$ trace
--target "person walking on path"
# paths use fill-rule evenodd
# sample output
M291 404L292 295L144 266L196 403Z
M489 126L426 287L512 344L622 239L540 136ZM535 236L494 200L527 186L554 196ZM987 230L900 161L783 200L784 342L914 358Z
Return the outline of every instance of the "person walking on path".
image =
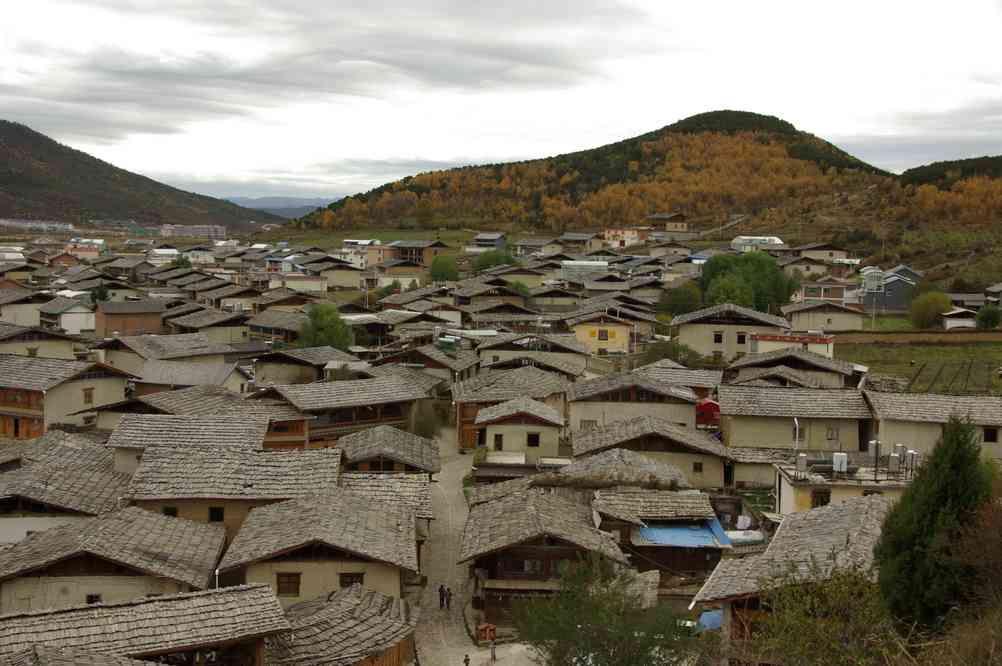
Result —
M447 610L451 609L451 605L452 593L451 588L446 587L445 592L445 606Z
M470 666L470 658L468 654L466 654L463 662L464 666Z
M444 585L440 585L439 590L439 595L440 609L445 609L446 603L446 589Z
M490 648L491 662L495 664L497 660L496 653L496 640L492 639L490 644Z

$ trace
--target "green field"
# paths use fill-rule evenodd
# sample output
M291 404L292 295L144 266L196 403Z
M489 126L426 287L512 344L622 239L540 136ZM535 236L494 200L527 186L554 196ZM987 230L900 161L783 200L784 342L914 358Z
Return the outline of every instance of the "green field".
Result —
M903 315L898 316L888 315L873 318L869 317L864 318L863 325L863 330L900 331L913 330L914 326L909 318Z
M886 344L835 344L835 354L837 358L868 366L871 373L886 374L905 378L911 382L909 390L919 392L962 393L1002 393L1002 383L999 379L997 370L1002 367L1002 343L978 343L962 345Z

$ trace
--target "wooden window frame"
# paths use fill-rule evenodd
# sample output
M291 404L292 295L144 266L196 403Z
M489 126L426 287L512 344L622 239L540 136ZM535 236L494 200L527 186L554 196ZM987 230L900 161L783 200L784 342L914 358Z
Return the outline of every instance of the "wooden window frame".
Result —
M294 597L299 597L301 590L301 573L297 572L276 572L275 577L275 588L277 596Z
M541 433L537 432L529 432L526 436L526 446L529 448L536 448L540 447L541 441Z
M208 509L208 522L213 523L221 523L225 521L225 507L211 506ZM218 512L218 518L214 518L215 512Z
M357 583L362 586L364 586L365 572L343 572L339 574L339 585L341 589L347 588Z

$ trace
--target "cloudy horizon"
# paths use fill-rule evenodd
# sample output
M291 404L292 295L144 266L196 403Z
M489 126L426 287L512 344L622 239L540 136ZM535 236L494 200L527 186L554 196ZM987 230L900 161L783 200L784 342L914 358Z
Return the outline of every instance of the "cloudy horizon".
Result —
M853 1L825 6L792 2L740 3L714 1L683 6L651 0L511 0L506 3L388 0L376 6L357 0L215 0L209 4L189 0L36 0L7 8L0 32L0 118L16 121L113 164L181 188L215 196L338 197L424 170L542 157L594 147L654 130L695 113L728 108L779 116L875 165L893 172L933 161L1002 154L1002 63L996 46L1002 30L1002 0L975 0L950 13L935 3Z

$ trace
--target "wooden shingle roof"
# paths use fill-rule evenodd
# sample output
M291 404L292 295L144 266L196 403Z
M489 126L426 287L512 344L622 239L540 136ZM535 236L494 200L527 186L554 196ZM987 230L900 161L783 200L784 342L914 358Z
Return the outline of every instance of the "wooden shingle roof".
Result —
M721 415L798 418L871 419L871 413L861 391L850 389L819 389L751 386L723 384L717 389Z
M170 447L185 448L189 447L212 446L250 450L262 450L269 420L265 417L255 417L248 414L223 416L160 414L125 414L107 442L108 447L138 449Z
M283 397L301 411L331 410L344 407L370 405L411 401L427 397L426 391L410 384L398 377L386 376L371 379L349 380L292 385L275 385L269 388Z
M561 376L530 366L526 366L508 371L486 373L456 384L452 387L453 399L459 402L502 402L523 396L539 399L566 391L569 385Z
M790 324L785 318L760 312L747 307L731 304L719 304L674 317L671 322L670 326L676 326L684 324L698 322L704 319L712 319L720 317L738 318L751 321L759 324L786 329L790 329Z
M850 377L854 372L853 364L839 359L831 358L809 351L796 348L786 348L768 352L747 354L729 364L729 369L735 369L776 365L785 365L789 366L802 365L819 370L836 373Z
M121 657L75 648L58 648L46 645L34 645L17 652L0 656L0 666L149 666L150 662Z
M416 517L429 520L434 519L431 496L431 478L430 474L407 473L341 472L339 479L339 486L357 496L364 497L374 502L385 503L398 503L412 511Z
M950 395L867 391L865 395L873 409L875 417L879 419L934 423L946 423L952 415L980 426L1002 426L1002 397L982 395L960 396Z
M592 506L598 512L631 522L641 524L647 521L672 521L709 520L715 518L715 514L707 494L697 491L683 491L655 490L633 487L615 487L606 489L596 490Z
M11 354L0 354L0 387L40 391L46 391L72 379L76 376L91 370L100 370L111 375L118 375L124 378L131 376L123 371L96 363L52 358L30 357Z
M340 491L317 498L297 499L252 509L220 563L220 570L225 571L272 558L310 544L319 543L367 559L414 571L418 571L415 516L408 508L397 504L382 504L346 491Z
M341 437L337 442L337 448L341 449L346 463L353 463L378 457L386 458L418 468L431 473L437 473L441 469L439 449L434 441L387 425L381 425Z
M16 653L36 644L68 650L82 649L110 655L148 657L184 650L192 650L273 635L291 629L278 600L268 585L246 585L193 593L141 598L123 602L0 615L0 654Z
M687 386L675 385L662 382L650 375L633 372L609 375L575 383L570 386L567 395L568 402L590 399L608 393L634 387L682 402L695 403L697 399L696 395Z
M501 420L513 416L521 414L532 416L556 426L563 426L563 418L555 409L533 399L523 396L480 410L477 415L475 423L481 425Z
M717 456L724 459L729 459L728 449L713 437L697 429L682 427L663 418L649 415L644 415L633 418L611 422L606 425L592 428L575 433L572 444L575 457L593 452L622 445L638 438L654 435L673 441L694 452Z

